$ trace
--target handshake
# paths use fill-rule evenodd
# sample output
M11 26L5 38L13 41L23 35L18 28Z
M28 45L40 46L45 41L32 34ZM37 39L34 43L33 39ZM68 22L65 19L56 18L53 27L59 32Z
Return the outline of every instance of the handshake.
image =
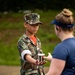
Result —
M48 56L45 56L45 54L38 54L38 60L36 60L36 65L44 65L46 63L46 60L51 61L52 60L52 55L50 53L48 53ZM46 60L45 59L46 59Z
M43 54L39 53L38 55L38 59L36 61L36 65L40 65L38 66L43 65L47 62L44 60L44 58L45 54Z

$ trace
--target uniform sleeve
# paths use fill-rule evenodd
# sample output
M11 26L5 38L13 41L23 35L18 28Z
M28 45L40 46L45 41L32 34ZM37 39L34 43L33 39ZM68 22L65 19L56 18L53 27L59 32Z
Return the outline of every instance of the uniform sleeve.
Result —
M31 56L31 52L28 48L27 44L22 40L18 41L18 48L20 55L23 60L25 60L24 57L26 54L30 54Z
M66 61L66 59L68 55L67 47L62 45L57 45L59 46L56 46L52 55L54 59L55 58L60 59Z

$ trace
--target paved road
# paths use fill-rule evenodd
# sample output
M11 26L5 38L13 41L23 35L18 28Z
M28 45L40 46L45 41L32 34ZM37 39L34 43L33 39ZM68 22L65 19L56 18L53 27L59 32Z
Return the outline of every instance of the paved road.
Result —
M19 69L20 71L20 66L0 66L0 75L20 75ZM45 74L48 70L48 67L45 67L44 70Z

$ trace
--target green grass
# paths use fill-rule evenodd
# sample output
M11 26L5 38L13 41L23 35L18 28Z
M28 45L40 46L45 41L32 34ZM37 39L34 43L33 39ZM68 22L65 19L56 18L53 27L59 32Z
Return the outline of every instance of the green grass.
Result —
M19 54L17 48L17 42L20 37L25 32L25 28L23 26L23 21L24 23L23 16L25 14L21 13L11 13L4 15L5 14L0 14L0 65L20 65L19 56ZM45 54L48 55L48 52L51 52L51 54L56 44L60 41L56 36L54 32L53 26L49 24L51 23L50 22L54 19L54 16L60 11L56 11L52 10L54 11L51 10L46 12L46 11L44 12L40 10L35 10L31 12L36 12L40 14L41 16L41 20L43 23L43 25L41 25L39 30L37 34L37 35L40 39L42 43L42 49ZM47 66L51 63L49 62L47 62L46 65Z

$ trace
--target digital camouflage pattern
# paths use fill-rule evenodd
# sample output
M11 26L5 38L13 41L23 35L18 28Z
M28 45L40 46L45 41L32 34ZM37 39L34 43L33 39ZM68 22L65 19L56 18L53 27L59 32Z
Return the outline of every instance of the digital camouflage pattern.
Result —
M37 66L35 65L33 65L29 63L21 58L21 52L24 50L30 50L32 54L32 57L35 59L39 58L37 56L38 53L42 53L41 47L41 43L39 39L37 37L37 45L35 46L31 40L24 34L19 40L18 43L18 48L20 56L21 64L21 75L25 75L24 72L29 73L33 73L32 72L34 73L34 71L31 70L35 70L36 72ZM27 75L27 74L26 73L26 75ZM30 74L28 74L28 75L29 75Z
M28 13L30 14L26 14L24 17L25 22L26 22L31 25L38 24L36 23L41 24L43 23L40 21L40 15L36 13Z

